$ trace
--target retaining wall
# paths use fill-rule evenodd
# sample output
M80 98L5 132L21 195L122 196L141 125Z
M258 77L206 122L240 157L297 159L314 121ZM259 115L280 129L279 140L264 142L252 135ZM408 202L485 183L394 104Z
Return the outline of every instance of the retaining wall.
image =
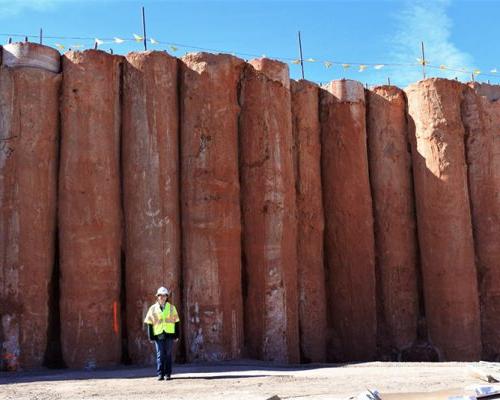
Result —
M499 216L496 145L499 87L435 79L424 80L403 90L387 86L365 90L359 82L340 80L321 87L307 81L291 82L286 64L264 58L247 62L229 55L191 54L179 60L163 52L132 53L123 58L100 51L68 52L61 58L54 49L28 43L4 46L0 76L0 369L26 369L49 365L83 368L154 363L154 350L141 323L159 285L169 287L183 323L181 340L177 345L177 361L233 360L247 357L276 362L317 362L413 359L427 359L422 348L443 360L497 359L500 354L497 281L500 246L495 240Z

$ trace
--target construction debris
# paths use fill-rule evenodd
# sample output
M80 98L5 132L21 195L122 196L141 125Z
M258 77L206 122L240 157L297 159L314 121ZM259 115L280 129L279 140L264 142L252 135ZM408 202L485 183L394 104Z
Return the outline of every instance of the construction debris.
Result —
M480 362L477 364L473 364L469 365L470 374L475 377L489 383L496 383L500 382L500 363L484 362Z
M363 392L356 397L354 398L357 400L382 400L377 390L371 390L367 389L367 390Z

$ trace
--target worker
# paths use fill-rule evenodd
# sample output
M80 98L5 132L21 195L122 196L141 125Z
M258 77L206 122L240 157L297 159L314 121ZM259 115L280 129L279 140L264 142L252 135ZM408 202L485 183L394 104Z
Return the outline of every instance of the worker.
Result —
M144 322L147 326L149 339L155 342L158 380L171 380L172 364L172 355L173 343L179 339L180 327L180 320L175 306L168 301L170 294L169 290L162 286L157 291L156 295L157 301L149 309L146 315Z

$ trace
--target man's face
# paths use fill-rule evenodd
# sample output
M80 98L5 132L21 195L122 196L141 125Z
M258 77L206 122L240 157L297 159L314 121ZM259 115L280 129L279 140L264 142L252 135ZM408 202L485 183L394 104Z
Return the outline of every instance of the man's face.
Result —
M167 300L167 296L165 295L158 295L158 301L162 306L165 305L165 304Z

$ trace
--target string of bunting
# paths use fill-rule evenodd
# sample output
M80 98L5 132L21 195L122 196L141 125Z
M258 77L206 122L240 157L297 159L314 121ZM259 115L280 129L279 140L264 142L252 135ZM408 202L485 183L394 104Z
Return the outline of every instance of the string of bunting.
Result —
M322 64L324 68L329 69L336 66L340 66L344 71L351 70L356 70L361 73L371 68L375 70L382 70L383 68L398 67L409 67L424 66L428 68L439 70L466 74L475 76L479 75L493 77L500 77L497 68L490 69L488 73L478 69L471 70L464 68L459 68L443 64L437 65L430 64L428 60L417 58L415 63L372 63L344 62L329 60L321 60L313 58L302 59L282 57L274 59L293 65L300 65L301 62ZM104 38L80 37L44 36L44 39L70 41L92 41L92 48L98 48L110 44L119 45L132 42L140 43L144 43L144 36L134 33L131 38L122 37ZM254 54L235 52L230 52L214 49L198 47L184 44L160 41L150 37L147 41L151 44L157 46L161 46L174 53L181 49L187 49L217 53L227 53L244 57L266 57L265 54L258 55ZM68 49L74 49L76 50L85 48L84 44L77 42L75 44L65 45L58 42L54 42L54 47L61 51ZM37 39L38 35L29 35L6 33L0 33L0 36L12 38L13 37L20 37L30 39Z

